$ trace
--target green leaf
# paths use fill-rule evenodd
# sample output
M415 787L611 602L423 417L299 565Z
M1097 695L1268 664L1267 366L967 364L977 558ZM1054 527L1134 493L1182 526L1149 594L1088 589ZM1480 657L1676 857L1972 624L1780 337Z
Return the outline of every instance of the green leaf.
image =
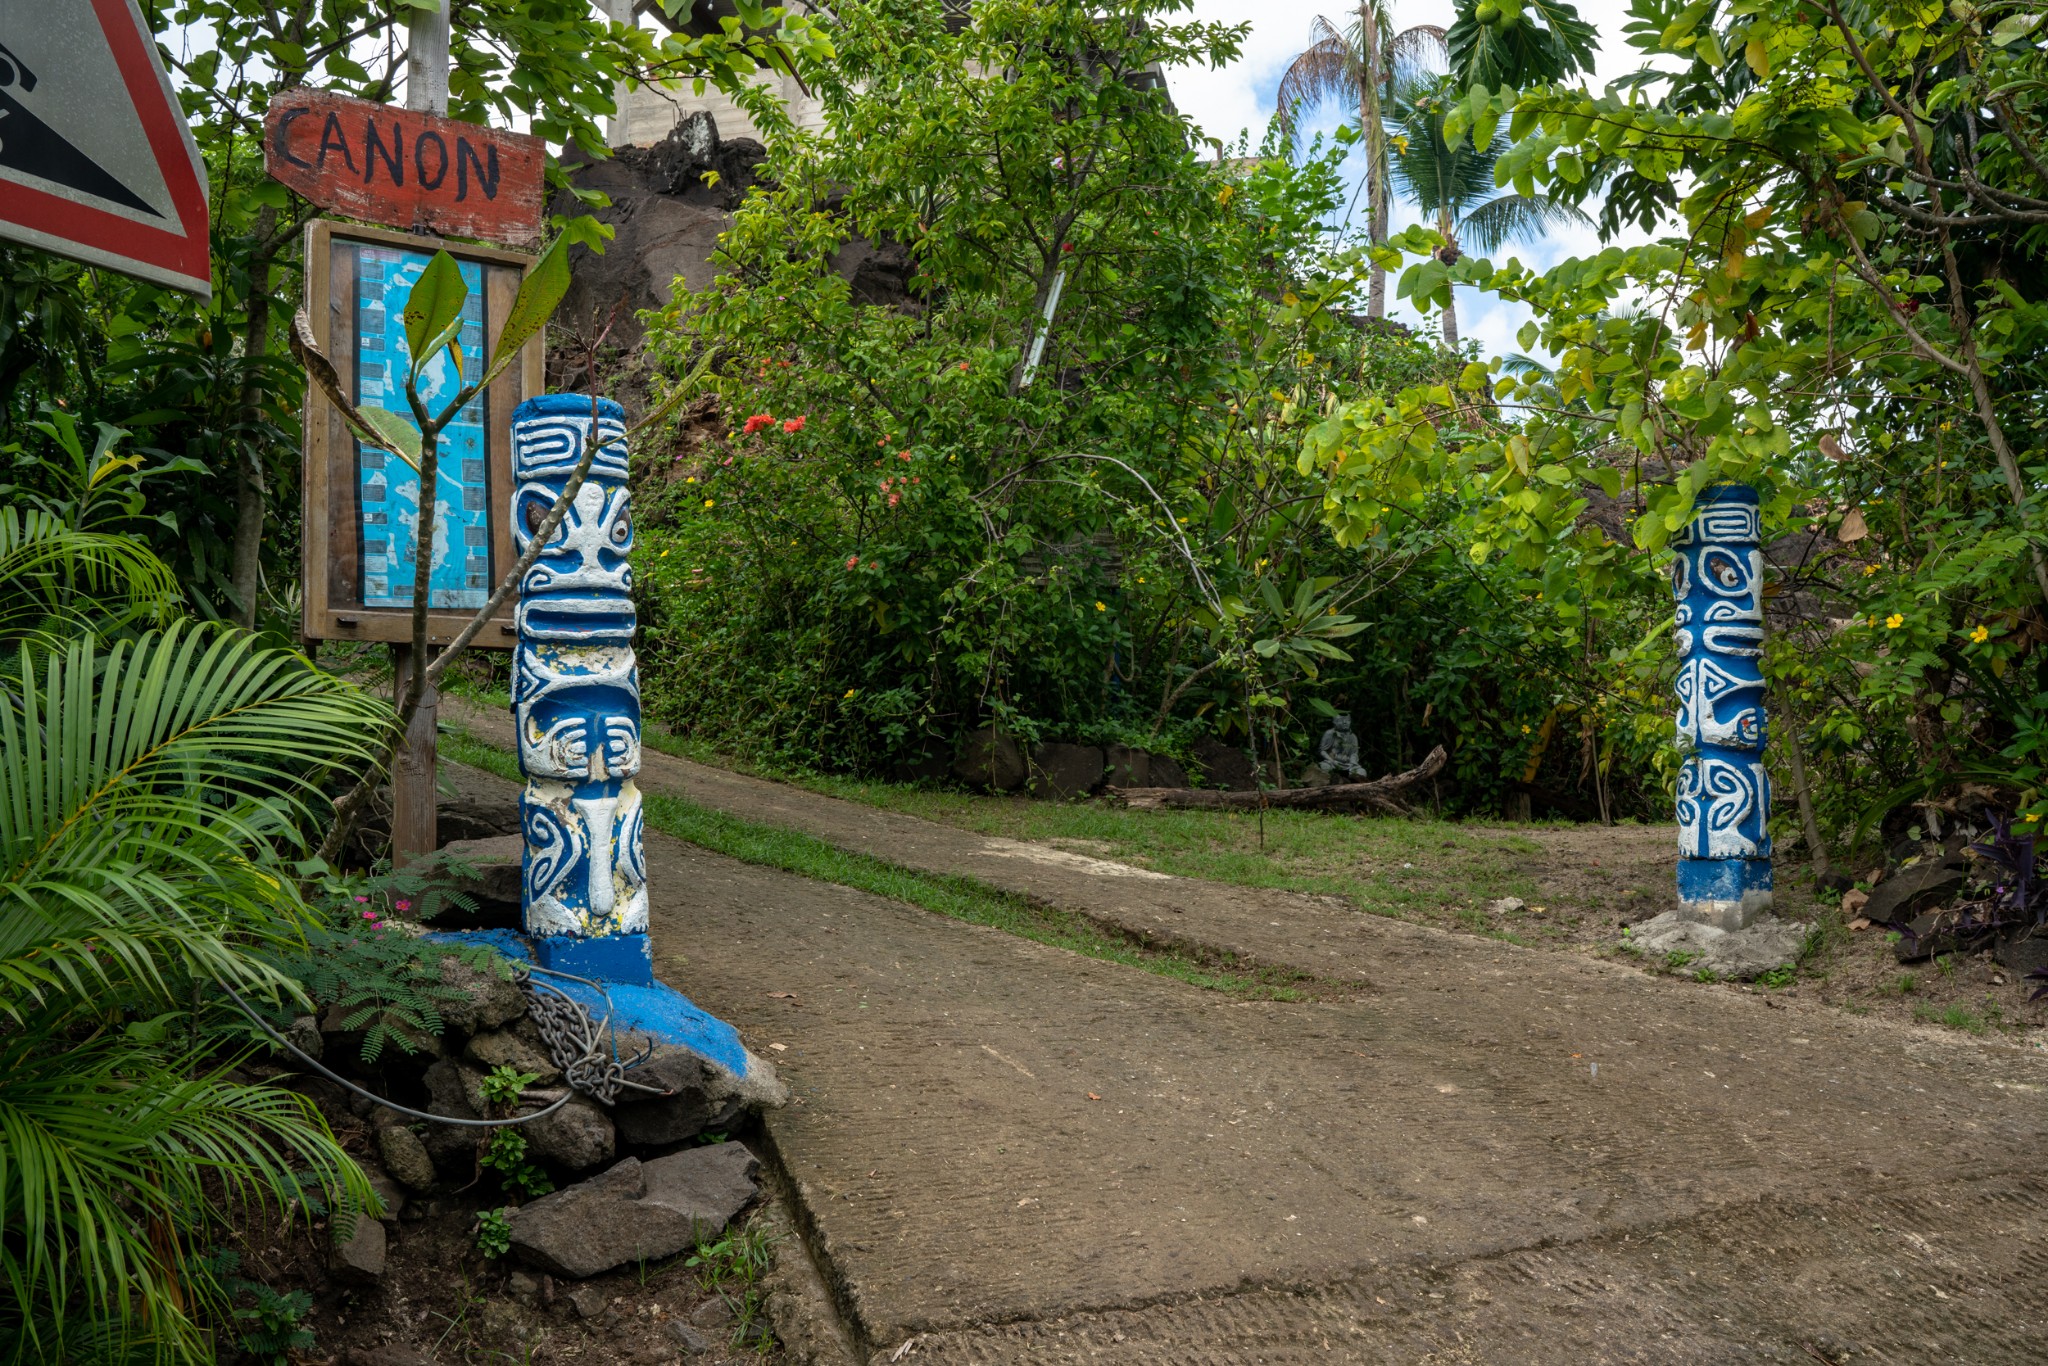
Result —
M2020 40L2031 34L2047 15L2037 11L2032 13L2021 13L2010 16L1994 27L1990 35L1990 41L1995 45L2006 45Z
M416 471L420 468L422 441L420 433L410 420L396 413L380 408L365 408L358 411L364 421L387 447L405 459Z
M459 335L462 309L469 293L459 266L446 250L436 252L409 294L402 317L409 351L412 357L412 374L416 377L435 353L444 345L452 345L450 338Z
M555 241L525 277L509 311L485 376L480 383L487 386L515 362L525 344L542 329L565 295L570 283L570 273L567 258L569 239L566 233Z

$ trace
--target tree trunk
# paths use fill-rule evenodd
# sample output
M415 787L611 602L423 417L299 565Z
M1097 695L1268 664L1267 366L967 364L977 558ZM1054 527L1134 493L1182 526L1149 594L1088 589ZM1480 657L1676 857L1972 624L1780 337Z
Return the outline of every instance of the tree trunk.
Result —
M1446 764L1446 751L1439 744L1417 768L1369 782L1280 790L1228 791L1186 788L1111 788L1105 789L1133 809L1364 808L1390 814L1408 814L1408 809L1395 798L1408 787L1433 777Z
M1788 696L1781 689L1779 703L1787 724L1781 729L1803 831L1808 844L1811 863L1817 882L1825 881L1831 875L1831 864L1828 849L1818 824L1804 762L1799 718L1790 705Z
M254 628L261 585L261 553L268 495L262 452L251 437L237 458L236 522L232 549L231 586L235 599L235 620L245 629ZM252 233L259 252L250 262L249 296L244 305L244 360L252 362L266 354L270 324L273 247L268 244L276 228L277 210L267 206L259 211ZM241 396L243 426L249 432L260 430L260 382L252 372Z
M1373 246L1384 245L1389 233L1390 205L1386 139L1381 94L1385 85L1377 17L1369 0L1360 0L1359 13L1362 52L1360 99L1360 117L1366 145L1369 217L1369 241ZM1368 316L1376 320L1385 316L1386 273L1382 265L1372 265L1369 278Z

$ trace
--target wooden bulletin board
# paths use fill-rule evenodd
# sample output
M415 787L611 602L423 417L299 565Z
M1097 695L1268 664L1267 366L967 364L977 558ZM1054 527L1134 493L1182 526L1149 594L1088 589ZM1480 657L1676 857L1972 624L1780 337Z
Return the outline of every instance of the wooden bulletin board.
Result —
M358 443L318 386L308 386L304 431L303 524L304 636L310 640L410 641L412 553L417 476L402 460ZM307 307L316 341L338 370L344 388L357 407L385 407L410 417L402 386L403 341L399 322L411 281L434 252L445 249L456 259L471 290L463 342L465 373L473 375L499 334L533 256L328 220L308 224L305 255ZM514 364L443 432L437 487L442 523L429 576L429 641L444 644L460 632L516 560L509 521L511 496L510 422L515 405L543 387L543 339L537 334ZM509 649L515 645L514 596L473 641L477 647ZM429 383L455 384L450 363L442 357L426 372Z

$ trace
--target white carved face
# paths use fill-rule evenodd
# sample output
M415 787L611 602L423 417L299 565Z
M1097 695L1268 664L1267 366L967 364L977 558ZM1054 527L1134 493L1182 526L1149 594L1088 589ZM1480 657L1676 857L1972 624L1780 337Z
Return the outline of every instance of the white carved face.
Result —
M578 797L567 784L531 782L520 806L526 843L525 886L529 933L595 935L644 932L648 925L640 793L628 780L614 797Z
M514 714L519 736L522 771L529 776L600 783L637 774L641 761L637 672L631 650L624 647L567 648L544 646L519 650L514 679Z

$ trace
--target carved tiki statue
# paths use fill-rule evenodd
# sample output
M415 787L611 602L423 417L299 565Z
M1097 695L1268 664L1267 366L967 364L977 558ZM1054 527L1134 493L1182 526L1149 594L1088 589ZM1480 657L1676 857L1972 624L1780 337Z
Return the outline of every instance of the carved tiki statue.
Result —
M640 794L633 780L640 767L640 702L633 642L635 623L629 556L633 545L622 410L613 400L554 394L520 403L513 420L513 535L523 555L590 442L602 443L585 482L520 584L512 700L525 791L522 796L525 925L542 964L618 980L648 980L647 911Z
M1677 537L1672 567L1677 657L1677 741L1683 757L1676 806L1679 835L1678 889L1681 914L1731 930L1746 925L1771 905L1770 784L1764 762L1767 728L1761 658L1764 644L1763 573L1757 492L1749 486L1728 484L1702 490L1694 522Z

